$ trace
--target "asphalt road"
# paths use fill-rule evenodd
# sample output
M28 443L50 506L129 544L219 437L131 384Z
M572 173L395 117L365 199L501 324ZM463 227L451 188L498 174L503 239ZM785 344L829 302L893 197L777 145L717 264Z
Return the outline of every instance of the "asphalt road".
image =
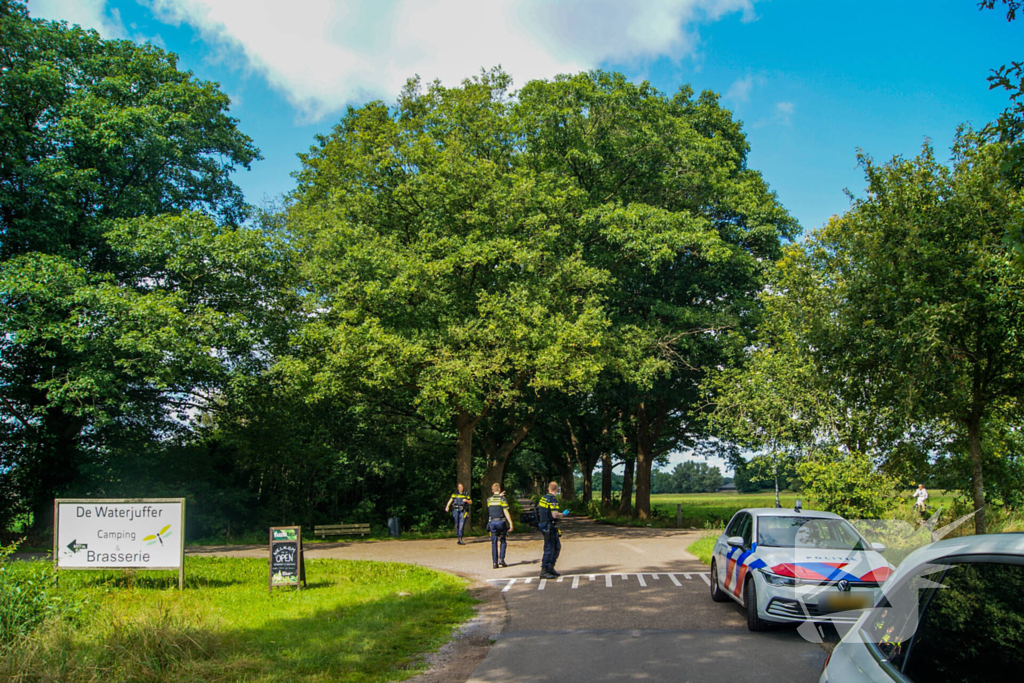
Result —
M648 683L720 680L799 683L817 681L826 655L820 646L805 641L792 629L785 628L765 633L748 632L743 611L736 603L716 604L708 597L707 568L684 550L699 534L694 531L606 527L584 520L568 520L563 524L562 553L556 568L564 575L560 581L538 579L542 540L539 533L510 536L506 569L492 570L489 538L468 538L465 547L450 540L384 541L307 545L306 556L312 558L361 559L413 563L455 573L489 584L505 602L508 618L490 650L468 679L470 683L528 683L543 681L593 683L643 680ZM265 547L231 549L227 554L263 556ZM225 553L225 548L188 550L191 554Z

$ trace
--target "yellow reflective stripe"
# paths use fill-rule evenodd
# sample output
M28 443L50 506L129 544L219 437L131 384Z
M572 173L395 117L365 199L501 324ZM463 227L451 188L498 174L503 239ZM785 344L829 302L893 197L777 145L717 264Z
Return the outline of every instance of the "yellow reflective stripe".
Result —
M556 509L556 505L546 500L541 499L538 504L539 507L543 507L549 509Z

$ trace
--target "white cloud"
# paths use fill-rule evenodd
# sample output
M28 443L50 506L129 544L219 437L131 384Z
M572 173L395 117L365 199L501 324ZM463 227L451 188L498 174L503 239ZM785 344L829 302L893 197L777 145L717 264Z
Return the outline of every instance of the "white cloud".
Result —
M282 3L277 0L144 0L162 21L192 26L223 55L240 58L240 66L261 74L273 88L283 93L307 120L317 120L351 103L372 97L393 98L408 77L418 73L426 82L437 78L450 85L499 63L520 84L532 79L597 67L606 62L638 62L663 57L679 59L695 56L700 42L695 27L738 11L746 21L754 18L753 0L507 0L500 2L473 0L347 0L306 0L301 3Z
M737 103L745 103L749 101L751 92L754 85L754 80L753 76L747 75L733 83L724 94L723 98Z
M794 104L791 102L777 102L775 106L777 120L786 125L790 124L791 117L794 111Z
M117 8L107 12L106 7L106 0L31 0L28 6L31 17L51 20L66 21L72 25L76 24L88 29L95 29L104 39L119 39L128 37Z

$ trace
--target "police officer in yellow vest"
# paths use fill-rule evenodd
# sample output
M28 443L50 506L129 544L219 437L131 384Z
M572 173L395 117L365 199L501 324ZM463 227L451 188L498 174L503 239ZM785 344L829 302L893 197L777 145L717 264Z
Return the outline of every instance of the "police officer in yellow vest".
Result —
M453 514L453 518L458 539L457 543L461 545L465 545L463 538L464 527L467 514L472 501L464 492L463 484L458 483L456 492L452 494L445 508L445 513L452 509Z
M560 532L557 527L557 520L562 518L569 511L559 512L557 496L560 492L560 486L555 482L551 482L548 487L548 493L538 501L538 526L544 537L544 545L540 578L545 579L557 578L559 574L555 569L555 564L560 553Z
M487 504L489 516L488 527L491 539L493 568L506 567L505 557L507 544L507 534L513 530L513 525L506 499L501 493L499 484L495 482L492 486L492 495L487 499Z

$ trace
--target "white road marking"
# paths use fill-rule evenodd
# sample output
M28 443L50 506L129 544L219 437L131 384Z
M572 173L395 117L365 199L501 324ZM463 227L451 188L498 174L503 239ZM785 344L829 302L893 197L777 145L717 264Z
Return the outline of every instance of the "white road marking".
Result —
M581 577L586 576L590 581L594 581L599 577L604 577L606 588L613 588L613 577L619 575L623 581L627 581L630 574L625 573L617 574L602 574L570 575L573 590L578 588ZM533 582L536 577L517 577L510 578L486 579L491 583L505 582L501 592L508 592L513 584L520 583L527 585ZM681 581L677 577L681 575L687 580L693 580L693 572L663 572L676 587L682 587ZM641 587L647 588L648 584L645 578L645 573L635 573L637 581ZM538 590L544 590L548 580L544 579L538 579ZM698 574L710 587L710 580L708 574ZM656 573L646 573L653 579L660 580L661 575ZM565 577L559 576L557 582L561 583Z

